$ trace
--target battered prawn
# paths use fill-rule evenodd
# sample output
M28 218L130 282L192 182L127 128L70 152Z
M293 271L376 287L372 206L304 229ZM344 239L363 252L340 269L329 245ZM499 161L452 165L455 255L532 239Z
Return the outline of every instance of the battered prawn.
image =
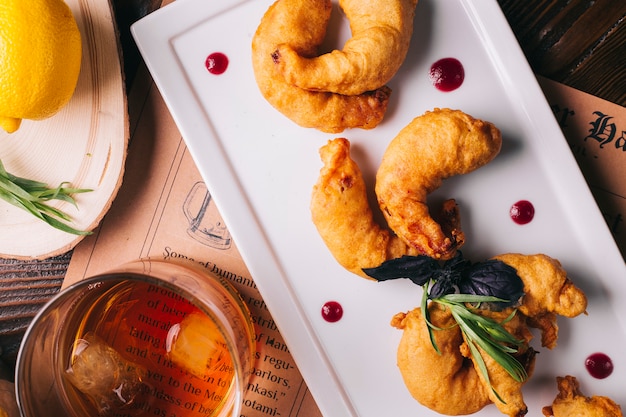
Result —
M581 392L579 383L575 377L568 375L564 377L557 377L557 384L559 392L556 397L552 405L543 408L542 413L547 417L553 416L556 417L623 417L620 405L608 397L602 396L597 396L587 397Z
M397 365L401 371L404 382L411 395L421 404L439 413L447 415L469 414L477 412L490 403L487 389L480 379L470 360L461 353L460 346L464 343L462 334L449 311L431 303L429 307L429 316L431 323L441 329L433 333L434 341L441 351L440 355L433 348L426 322L421 309L417 308L406 313L398 313L392 318L391 325L404 331L397 352Z
M430 216L427 204L427 196L441 185L443 180L452 176L466 174L490 162L500 151L502 140L500 131L491 123L474 118L459 110L443 109L436 109L416 118L410 123L392 140L384 154L381 164L377 172L375 189L380 207L389 226L406 244L424 254L434 258L443 260L452 258L463 241L462 231L453 228L445 228Z
M584 313L587 305L586 296L568 277L567 273L559 261L544 254L527 255L516 253L509 253L493 257L513 267L524 283L525 296L522 304L519 308L522 313L529 317L534 317L547 313L553 313L570 318Z
M587 301L585 294L572 283L559 261L544 254L526 255L511 253L493 257L515 268L518 274L523 279L525 296L519 311L527 317L531 326L541 329L542 345L551 349L555 347L558 337L557 315L570 318L586 313Z
M507 372L489 356L480 351L489 372L490 382L485 381L473 360L462 333L453 318L450 311L435 303L428 305L430 322L439 329L433 332L434 340L440 351L439 355L433 347L427 326L420 308L404 313L395 314L391 322L392 326L404 330L397 352L397 364L401 372L405 385L413 397L421 404L439 413L447 415L462 415L475 413L493 402L503 413L512 417L520 417L526 414L527 408L524 402L521 390L523 383L513 380ZM532 374L534 366L534 350L527 345L532 336L525 325L523 316L517 315L503 326L519 340L527 342L518 355L518 360L523 364L528 375ZM500 320L504 319L503 313L493 313L501 316ZM500 396L499 400L494 391Z
M410 247L389 230L381 226L376 222L368 200L366 185L358 165L350 156L350 142L344 138L338 138L330 141L319 150L323 163L318 180L313 189L310 207L313 221L321 237L338 263L348 270L362 277L369 278L361 269L379 266L384 261L406 255L419 255L418 250ZM445 206L448 223L455 223L457 230L459 221L458 210L454 201L450 200Z
M330 133L337 133L349 128L357 128L370 129L375 127L383 120L392 90L385 86L362 94L349 96L334 93L309 91L288 83L278 69L274 61L273 55L279 44L286 44L304 56L313 56L324 39L332 8L330 0L277 0L265 13L252 39L252 63L256 81L262 95L275 108L287 117L302 127L313 128Z
M397 352L397 363L408 390L418 402L440 413L450 415L472 414L492 402L502 413L512 417L520 417L527 413L521 390L523 383L516 381L491 357L481 353L487 368L490 382L485 380L475 360L469 353L469 348L459 327L454 325L450 311L436 303L431 302L428 307L432 324L444 330L434 330L433 335L442 355L437 354L432 345L427 327L420 308L393 316L391 325L404 331ZM556 260L545 255L506 254L495 257L515 268L524 285L525 293L516 315L509 322L503 322L510 312L510 308L500 312L485 310L476 310L480 314L493 318L504 326L515 338L525 342L516 355L530 377L534 367L534 351L529 345L532 335L528 327L533 327L535 317L547 314L561 314L571 318L586 311L587 299L583 292L572 284ZM547 346L542 335L542 346L552 349L556 344L556 340L549 340ZM544 271L559 271L544 275ZM495 395L494 390L498 393L503 402Z
M279 69L287 82L305 89L317 91L327 91L341 94L354 95L377 89L386 84L396 73L404 61L409 47L413 29L413 23L417 0L340 0L339 4L349 21L352 36L345 44L342 50L337 50L318 56L312 56L301 53L288 43L278 45L274 55Z

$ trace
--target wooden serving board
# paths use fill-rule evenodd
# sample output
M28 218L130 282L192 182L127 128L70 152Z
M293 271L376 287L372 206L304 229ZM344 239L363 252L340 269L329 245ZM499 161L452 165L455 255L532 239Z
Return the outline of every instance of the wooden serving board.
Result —
M44 182L53 187L67 180L73 187L93 189L92 193L76 194L77 208L68 203L55 201L49 204L68 213L73 219L72 226L82 230L93 230L109 208L121 184L129 136L129 127L124 82L117 31L109 1L95 0L66 0L76 19L81 33L83 50L80 75L73 98L59 113L43 121L24 120L19 130L12 134L0 132L0 158L8 172L18 176ZM20 259L42 259L65 253L73 248L83 237L60 231L20 209L0 200L0 257Z

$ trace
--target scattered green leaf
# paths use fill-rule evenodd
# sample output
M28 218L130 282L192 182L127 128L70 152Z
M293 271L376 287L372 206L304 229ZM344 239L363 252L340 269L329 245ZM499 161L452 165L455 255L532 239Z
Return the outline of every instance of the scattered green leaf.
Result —
M51 188L45 183L16 176L6 171L2 161L0 161L0 198L13 205L26 211L55 228L68 233L79 235L88 235L92 232L78 230L68 224L71 220L71 217L62 211L47 204L49 200L57 200L64 201L76 206L76 201L72 196L73 194L89 192L93 190L69 187L69 183L64 182L55 188Z

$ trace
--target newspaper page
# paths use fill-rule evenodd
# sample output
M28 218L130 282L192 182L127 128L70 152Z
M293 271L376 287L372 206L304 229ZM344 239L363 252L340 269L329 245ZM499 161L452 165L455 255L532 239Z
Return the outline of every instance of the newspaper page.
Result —
M545 78L539 78L541 86L596 201L623 256L626 260L626 184L624 180L626 176L626 108L598 98Z

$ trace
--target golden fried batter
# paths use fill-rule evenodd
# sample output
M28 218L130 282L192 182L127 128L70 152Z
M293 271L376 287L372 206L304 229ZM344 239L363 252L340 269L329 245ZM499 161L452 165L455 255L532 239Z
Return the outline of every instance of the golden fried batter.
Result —
M542 411L546 417L554 416L555 417L623 417L621 407L610 398L602 396L598 396L586 397L580 390L579 384L576 378L570 375L563 377L557 377L557 384L559 392L556 397L552 405L544 407Z
M331 11L331 0L277 0L265 13L253 38L252 45L252 63L257 84L264 98L280 112L300 126L319 129L324 132L337 133L349 128L371 129L378 125L382 120L386 111L391 91L387 86L358 95L350 96L326 92L317 92L305 90L286 82L276 66L272 56L279 44L288 44L296 51L305 56L316 55L318 47L323 41Z
M365 184L358 166L350 157L350 145L347 139L335 139L319 150L324 164L312 194L311 209L313 221L325 243L338 262L353 273L366 277L361 268L377 267L384 261L402 256L423 254L440 259L450 259L464 242L458 207L453 199L445 201L438 216L432 217L426 204L426 196L441 184L443 179L452 175L466 173L487 163L498 153L501 145L500 132L490 123L477 120L458 110L437 109L413 120L389 145L377 174L376 192L380 206L393 234L375 222L368 202Z
M444 330L434 330L435 341L442 354L438 355L432 346L421 309L395 315L391 325L404 331L397 351L397 363L408 390L418 402L440 413L450 415L461 415L474 413L489 403L494 403L502 413L511 417L520 417L528 413L521 390L523 383L516 381L492 358L479 348L487 369L491 385L503 401L496 396L479 370L479 366L470 354L468 345L460 329L455 324L449 311L439 304L432 302L428 306L431 323ZM517 339L524 342L515 356L531 376L534 366L534 350L528 345L532 337L528 327L536 327L546 314L565 314L572 317L585 311L587 302L583 292L571 284L557 261L544 255L507 254L494 257L514 267L521 266L517 271L524 284L526 294L522 299L516 315L509 322L504 321L511 312L511 307L502 311L477 310L476 312L503 324L504 328ZM556 321L545 329L550 335L542 334L542 340L549 339L548 349L556 346ZM567 295L555 301L554 293L565 287ZM558 273L546 273L546 263L558 268ZM538 289L532 287L539 281L544 281Z
M572 283L558 260L543 254L529 255L511 253L495 256L494 259L500 260L516 269L518 274L523 279L525 295L523 304L519 310L527 316L533 317L543 313L554 313L566 317L575 317L585 312L587 305L586 295Z
M498 363L479 348L488 370L491 385L503 401L498 398L482 375L470 353L461 331L453 319L449 310L435 303L430 303L429 310L431 323L442 329L433 332L435 341L442 354L437 354L431 343L427 327L420 308L415 309L405 314L400 312L391 321L392 326L404 330L397 352L397 363L407 388L413 397L423 405L442 414L451 415L463 415L475 413L487 405L494 403L502 413L512 417L522 417L528 412L521 390L523 382L516 382ZM526 347L520 351L520 358L530 376L534 367L534 352L527 345L532 337L525 324L525 318L521 315L515 317L504 325L506 329L520 340L526 341ZM511 311L505 313L481 312L500 322L504 320Z
M417 308L407 313L397 313L390 324L403 332L397 352L397 364L401 372L405 385L413 397L421 404L441 414L452 415L470 414L478 411L490 403L488 390L482 382L471 361L461 353L461 346L464 342L462 334L448 310L431 303L429 309L431 322L436 326L443 329L434 332L435 341L441 352L440 356L433 348L421 309Z
M410 246L415 248L421 253L437 259L449 259L453 257L463 238L460 230L447 230L431 217L427 203L427 196L441 185L443 180L452 176L466 174L490 162L500 151L502 139L499 130L491 123L476 119L458 110L436 109L416 118L399 133L390 143L384 155L376 177L376 193L380 207L391 229Z
M344 138L338 138L330 141L319 150L323 164L318 180L313 189L310 207L313 221L320 235L336 260L348 270L360 276L370 279L361 269L379 266L384 261L397 258L403 255L420 255L418 250L408 246L394 234L376 223L368 200L366 186L358 165L350 158L350 142ZM443 203L442 224L446 230L452 228L460 233L459 209L453 199Z
M362 268L374 267L389 259L399 257L410 252L406 245L398 238L387 230L380 227L374 220L367 197L366 187L360 169L350 157L350 144L347 139L339 138L328 142L319 152L324 165L312 193L311 210L313 221L320 235L332 254L341 265L355 274L368 278L363 272Z
M542 254L526 255L511 253L494 257L514 267L524 283L524 290L525 294L523 302L519 309L525 315L530 318L529 325L541 329L542 339L542 346L552 349L556 346L558 335L558 328L556 320L556 314L566 317L574 317L586 312L587 299L584 293L572 283L558 260Z
M541 329L542 339L542 346L552 349L556 346L558 335L557 314L566 317L574 317L586 312L587 302L585 294L570 281L566 272L562 267L559 261L543 254L529 255L510 253L494 257L515 268L523 281L525 294L523 303L519 308L521 312L529 318L529 326Z
M390 81L405 60L413 30L413 22L417 0L340 0L339 4L350 23L352 37L347 41L342 50L337 50L318 56L302 54L289 44L280 44L275 54L278 67L287 82L304 89L316 91L325 91L349 95L355 95L380 88Z

